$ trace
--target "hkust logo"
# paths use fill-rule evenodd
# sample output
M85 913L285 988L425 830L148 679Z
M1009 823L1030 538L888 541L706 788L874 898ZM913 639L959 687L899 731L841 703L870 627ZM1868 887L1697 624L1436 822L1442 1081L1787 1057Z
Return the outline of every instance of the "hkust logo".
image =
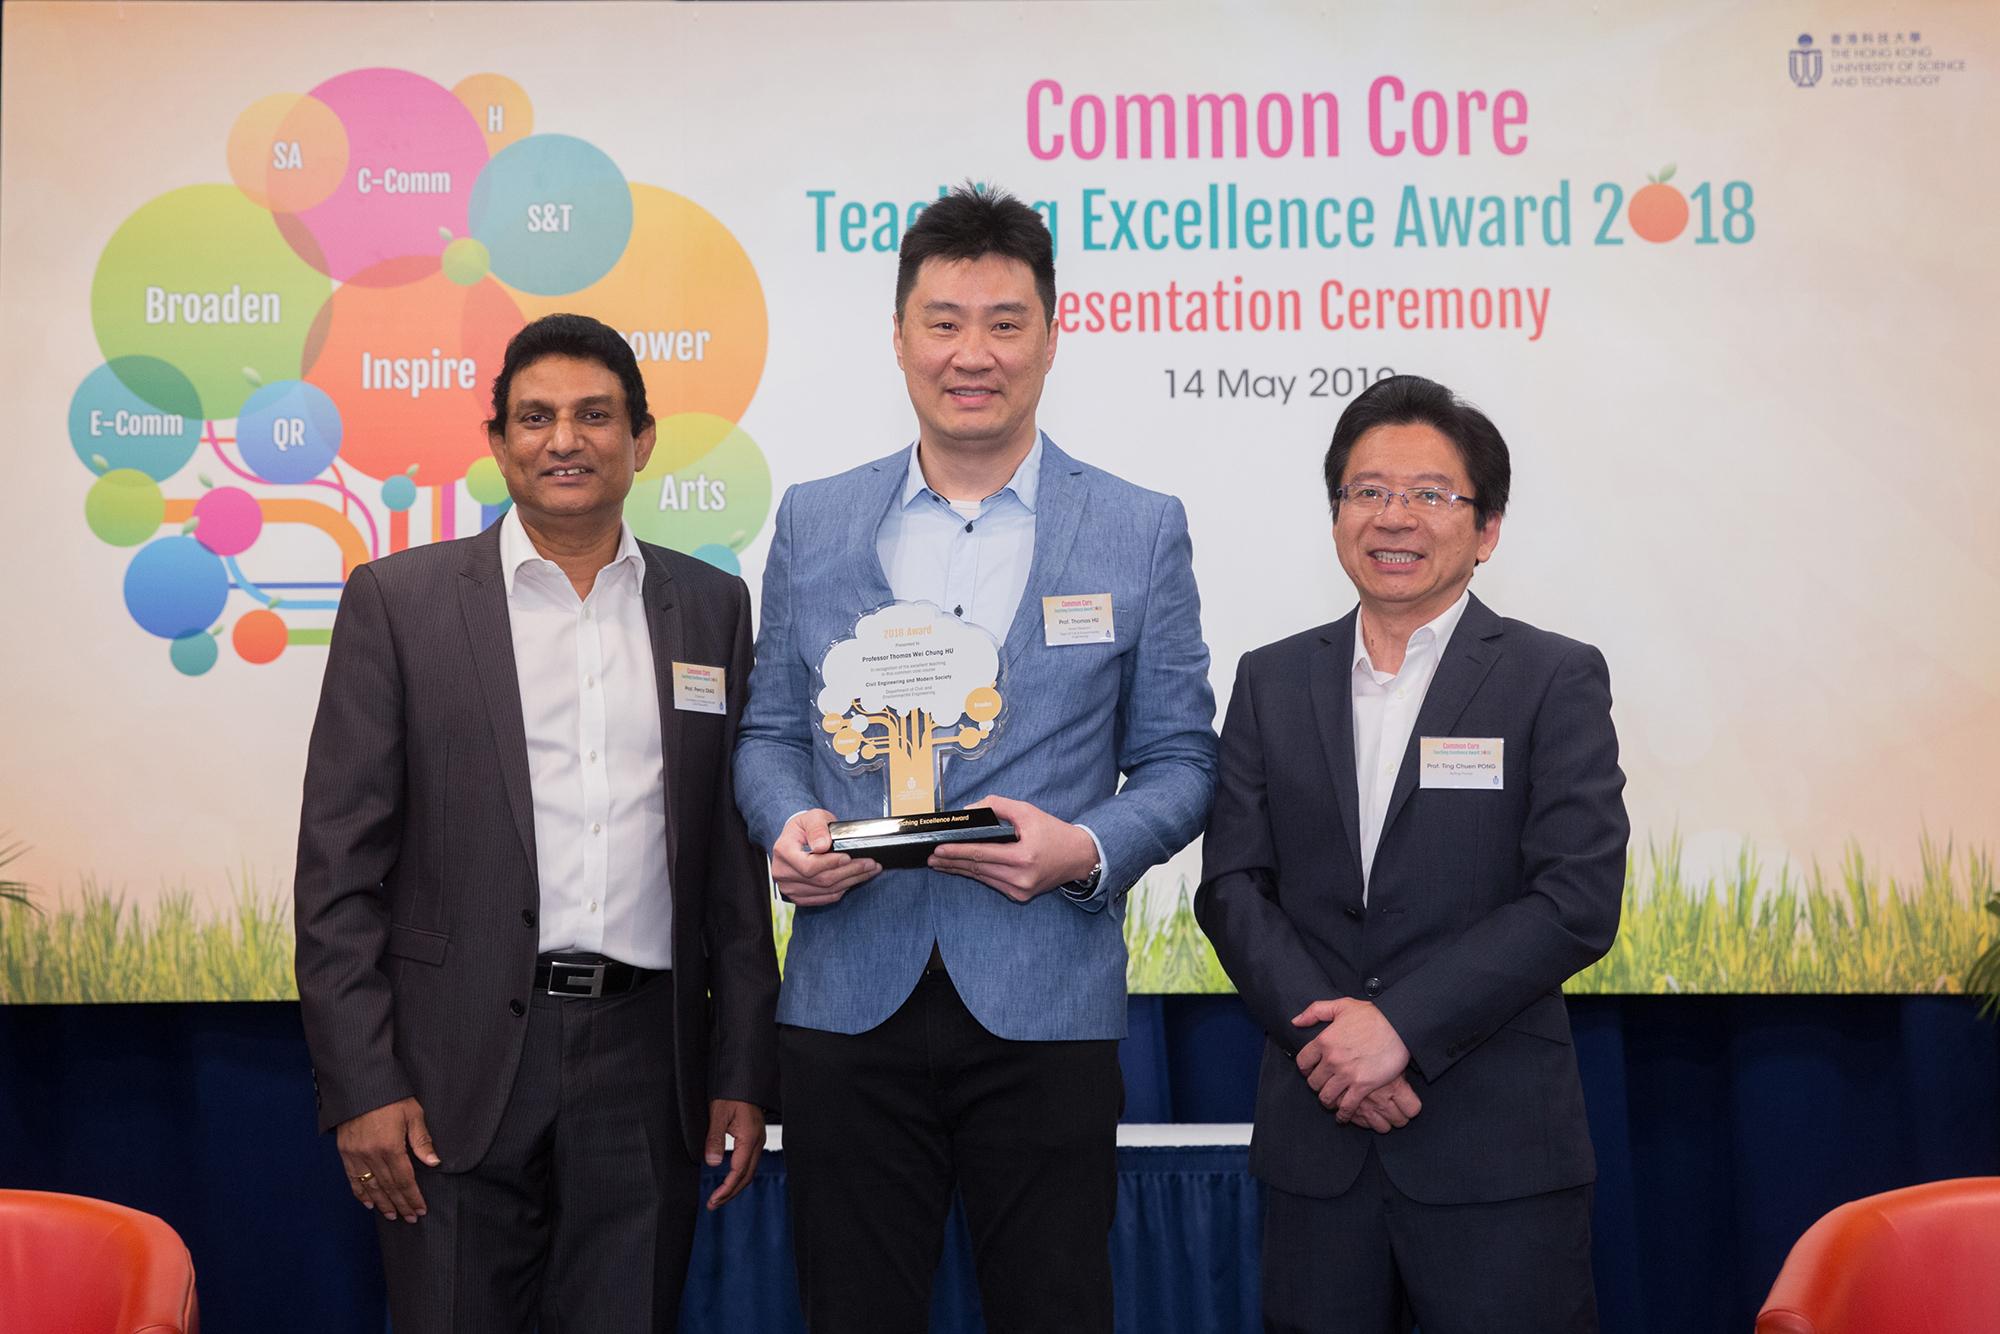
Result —
M1799 88L1810 88L1817 84L1822 76L1824 63L1822 51L1813 47L1812 35L1801 33L1798 38L1798 45L1789 52L1789 72L1792 82Z

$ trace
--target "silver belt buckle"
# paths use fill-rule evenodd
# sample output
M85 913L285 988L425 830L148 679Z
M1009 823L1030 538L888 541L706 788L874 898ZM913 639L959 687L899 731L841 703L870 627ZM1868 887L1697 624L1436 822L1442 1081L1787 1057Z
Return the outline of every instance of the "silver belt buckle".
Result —
M602 997L606 969L604 963L588 964L558 961L551 961L547 994L562 997Z

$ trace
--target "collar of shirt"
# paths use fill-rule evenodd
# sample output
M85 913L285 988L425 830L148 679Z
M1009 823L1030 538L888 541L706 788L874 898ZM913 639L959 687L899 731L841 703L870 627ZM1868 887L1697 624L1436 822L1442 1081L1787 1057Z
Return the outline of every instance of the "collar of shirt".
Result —
M1036 442L1004 486L981 502L981 514L990 505L1011 492L1016 501L1031 514L1036 511L1044 437L1038 432ZM927 494L948 506L951 502L930 489L924 477L918 457L918 445L910 447L908 467L901 496L901 507L906 510Z
M541 555L526 532L516 507L510 506L501 520L500 553L504 584L508 596L513 597L518 570L532 562L540 562L560 574L560 567ZM609 570L628 563L635 577L643 586L644 560L630 526L621 521L619 545L613 558L604 568Z
M1444 650L1469 603L1469 587L1445 612L1412 633L1406 647L1406 657L1411 651L1433 650L1436 658L1441 659ZM1383 685L1393 680L1398 673L1385 676L1376 670L1367 650L1361 619L1362 613L1357 613L1352 667L1357 674L1365 668L1374 684Z

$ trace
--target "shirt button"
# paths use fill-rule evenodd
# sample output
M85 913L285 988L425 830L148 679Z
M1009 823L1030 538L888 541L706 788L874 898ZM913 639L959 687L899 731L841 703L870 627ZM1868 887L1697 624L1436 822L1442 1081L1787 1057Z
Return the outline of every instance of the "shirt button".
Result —
M1384 764L1381 771L1383 776L1391 776L1394 772L1396 767L1392 764Z
M598 822L593 822L591 826L591 831L594 835L601 834L602 824Z
M598 756L598 754L594 749L587 752L587 758L589 762L596 763Z
M594 675L590 674L586 674L584 681L585 687L590 687L594 686L595 680Z
M588 905L588 910L593 913L598 912L598 903L595 901L591 901Z
M970 520L964 524L964 530L966 533L970 533L974 531L974 525Z
M585 606L583 610L583 616L586 620L591 619L593 614L592 610L589 606Z
M525 925L531 928L536 926L538 920L536 911L532 909L524 909L520 915Z
M1407 695L1407 688L1398 688L1395 694L1395 698L1399 700L1405 699Z
M516 1017L522 1016L525 1012L525 1007L521 1001L517 999L509 1001L508 1006L510 1013Z

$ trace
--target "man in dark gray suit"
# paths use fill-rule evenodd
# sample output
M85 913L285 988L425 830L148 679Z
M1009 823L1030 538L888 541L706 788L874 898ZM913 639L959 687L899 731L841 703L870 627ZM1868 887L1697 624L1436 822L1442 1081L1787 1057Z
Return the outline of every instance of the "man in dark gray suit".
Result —
M515 505L481 536L405 551L355 569L343 593L308 757L296 882L297 976L324 1129L333 1129L354 1197L376 1211L397 1334L425 1331L661 1331L675 1328L697 1209L700 1162L731 1164L711 1209L746 1185L764 1142L763 1108L775 1105L775 967L764 865L736 810L729 763L751 664L751 612L744 582L694 559L634 540L622 504L655 443L642 380L629 346L597 320L562 314L536 321L513 338L495 383L488 439Z
M1244 656L1229 706L1196 912L1267 1038L1250 1165L1267 1184L1262 1291L1267 1328L1373 1334L1408 1331L1413 1314L1425 1334L1565 1334L1596 1329L1589 1235L1593 1157L1560 984L1608 950L1618 924L1628 832L1605 661L1595 648L1496 615L1467 591L1475 568L1495 551L1511 479L1506 443L1484 414L1432 381L1402 375L1372 385L1343 414L1324 462L1337 554L1360 595L1357 612Z

